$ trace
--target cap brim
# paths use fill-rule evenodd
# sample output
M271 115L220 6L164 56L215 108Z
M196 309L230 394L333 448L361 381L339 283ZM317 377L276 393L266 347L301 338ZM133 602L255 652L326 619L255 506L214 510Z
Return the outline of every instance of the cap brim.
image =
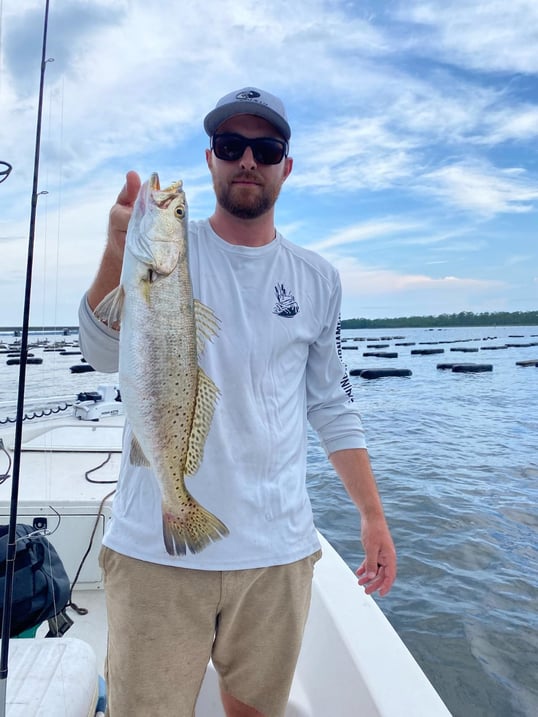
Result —
M239 101L220 106L211 111L204 119L204 129L211 138L222 123L228 119L237 115L245 114L258 116L266 120L275 127L282 136L289 141L291 134L291 130L287 121L269 107L250 101L243 102Z

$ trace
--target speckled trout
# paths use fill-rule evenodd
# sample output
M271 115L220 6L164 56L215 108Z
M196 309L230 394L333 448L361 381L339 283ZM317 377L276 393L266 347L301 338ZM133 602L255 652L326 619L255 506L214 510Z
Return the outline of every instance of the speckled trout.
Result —
M167 552L172 555L185 555L187 550L195 553L229 533L227 527L214 515L199 504L186 488L185 477L194 475L199 468L219 393L218 388L200 367L198 359L206 343L217 334L219 323L212 310L193 298L189 269L187 236L188 228L186 197L180 180L161 190L158 176L155 172L141 188L128 226L120 286L105 298L94 313L110 325L120 324L119 380L123 404L133 433L130 455L131 464L150 466L159 481L162 497L163 538Z

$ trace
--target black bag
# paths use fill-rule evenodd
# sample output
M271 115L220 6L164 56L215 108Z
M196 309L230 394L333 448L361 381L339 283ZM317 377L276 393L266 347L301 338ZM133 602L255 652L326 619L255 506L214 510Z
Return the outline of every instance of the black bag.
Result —
M36 532L32 526L20 523L16 525L16 549L10 638L38 625L45 620L53 618L64 610L70 598L70 582L62 562L55 549L47 538L39 534L29 537L24 537ZM0 622L3 617L3 602L5 586L8 537L8 526L0 525Z

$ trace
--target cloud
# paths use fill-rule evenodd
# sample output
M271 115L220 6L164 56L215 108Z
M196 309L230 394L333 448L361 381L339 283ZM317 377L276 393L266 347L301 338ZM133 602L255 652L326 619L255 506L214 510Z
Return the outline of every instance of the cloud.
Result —
M342 317L346 318L363 317L392 317L396 316L434 314L472 309L476 311L478 306L487 309L489 301L500 292L506 293L506 283L499 280L486 280L470 277L444 276L434 277L423 274L403 273L394 269L378 268L369 268L348 257L344 259L332 256L332 260L339 270L343 291ZM378 304L381 298L384 303L383 307Z
M393 132L382 117L350 118L344 119L335 119L330 125L312 127L304 132L294 149L298 159L299 171L291 175L289 184L302 190L311 189L330 192L335 185L342 191L354 191L363 187L378 189L393 185L397 180L413 175L413 164L410 152L415 145L412 140Z
M49 53L56 61L47 67L44 110L45 128L42 143L42 164L62 162L63 177L80 182L111 160L118 162L125 158L173 151L201 131L200 120L219 96L232 87L256 82L287 95L292 109L295 95L301 109L333 92L332 82L313 83L311 78L342 77L345 69L347 87L353 87L354 67L345 61L350 50L358 46L372 53L383 44L383 33L361 18L354 18L336 5L323 2L300 0L291 7L282 0L264 4L251 0L208 2L203 17L197 4L183 4L180 21L163 11L161 2L92 2L74 1L53 7L49 23ZM5 1L3 64L0 110L0 141L11 148L11 158L16 169L12 180L30 181L32 168L31 139L34 135L42 13L41 2ZM301 57L309 57L309 63L296 61Z
M528 178L525 171L520 168L499 169L484 161L462 161L446 165L422 175L415 185L424 192L429 193L458 208L490 216L501 213L522 213L531 211L538 198L538 182Z
M518 72L532 74L538 72L538 54L535 49L538 44L538 5L532 0L512 0L508 3L503 0L490 0L486 3L470 3L466 0L447 0L447 2L401 2L395 15L402 23L411 23L415 31L409 43L417 54L437 57L451 63L479 70L506 72Z
M39 190L49 190L47 199L40 197L38 251L45 236L59 241L60 299L67 312L78 303L78 293L95 272L105 237L107 214L129 168L138 169L144 178L157 169L165 182L182 177L194 220L210 214L215 200L202 153L207 141L200 121L219 96L232 89L250 84L266 87L285 99L293 131L291 149L296 164L278 205L279 227L300 241L345 263L356 253L378 263L378 267L348 266L345 290L355 297L355 285L370 287L377 306L381 304L377 286L400 308L406 298L443 297L444 302L486 301L494 289L472 283L470 277L507 277L505 302L516 301L509 286L531 286L530 272L538 261L534 240L538 191L537 155L538 109L536 94L538 3L515 0L511 3L420 0L352 3L345 0L207 0L201 13L199 3L182 3L180 13L165 12L159 0L72 0L51 4L48 53L56 62L47 65ZM22 275L29 215L43 8L41 0L4 0L0 70L0 157L13 163L13 172L0 188L2 207L0 238L4 273L10 277ZM8 312L13 289L3 290L0 305ZM37 262L39 273L52 265L49 259ZM438 267L448 277L427 276ZM73 285L77 296L67 296Z
M308 248L314 251L319 251L336 248L343 245L366 241L383 236L398 236L417 229L420 225L411 223L407 223L395 220L374 220L376 221L363 222L350 226L344 228L331 234L328 238L308 245Z
M497 280L488 280L449 276L445 276L436 278L422 274L406 274L390 269L362 267L358 262L335 258L334 263L339 269L345 293L351 296L374 295L385 295L409 291L410 290L431 293L441 290L457 293L463 290L482 291L503 286L504 282Z
M492 145L509 141L524 142L538 137L538 107L527 103L519 103L515 99L512 106L504 107L492 112L484 117L483 135L475 138L476 143L486 143Z

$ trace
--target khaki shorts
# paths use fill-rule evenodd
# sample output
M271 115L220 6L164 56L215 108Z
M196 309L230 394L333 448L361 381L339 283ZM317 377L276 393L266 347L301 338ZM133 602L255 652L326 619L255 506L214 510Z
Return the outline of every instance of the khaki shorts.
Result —
M99 558L104 572L109 628L106 677L108 701L107 717L193 717L196 701L210 657L219 675L222 689L242 702L254 707L266 717L281 717L285 711L310 603L313 569L322 552L290 564L265 568L229 571L203 571L159 565L127 557L104 547Z

